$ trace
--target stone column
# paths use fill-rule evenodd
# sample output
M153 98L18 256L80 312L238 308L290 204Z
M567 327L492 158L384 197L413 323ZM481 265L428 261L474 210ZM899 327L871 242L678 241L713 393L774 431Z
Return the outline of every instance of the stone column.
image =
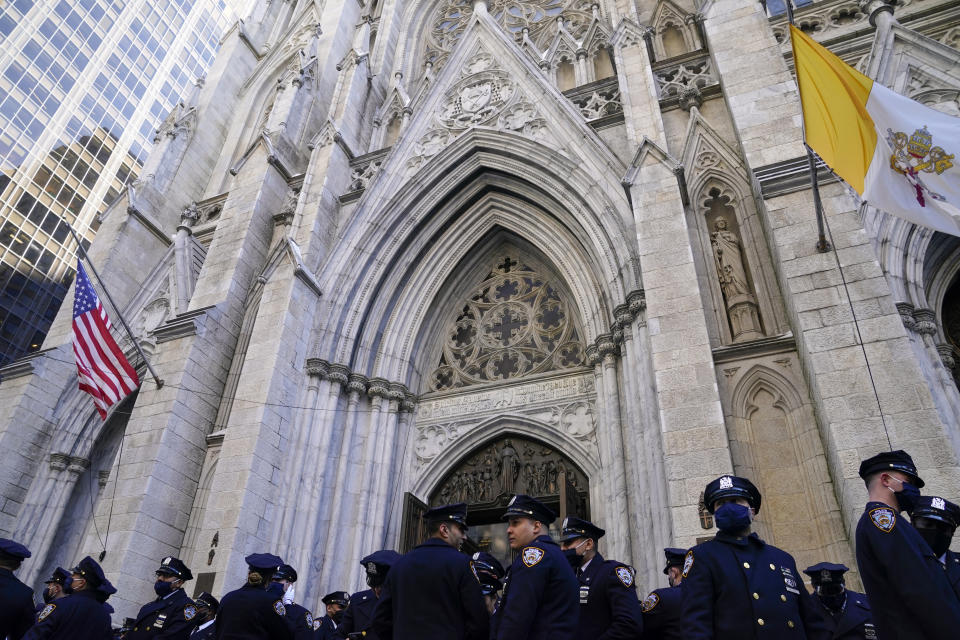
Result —
M376 463L380 466L376 484L375 499L371 514L374 527L373 544L379 548L386 544L385 531L389 516L390 500L393 486L397 484L398 472L397 468L400 455L397 451L400 403L406 398L406 387L399 383L389 383L388 402L381 436L382 444Z
M370 398L370 411L368 432L364 446L361 474L363 481L360 487L360 505L358 509L358 521L363 523L363 533L360 548L374 550L370 547L376 544L374 526L378 504L377 488L382 474L389 472L389 464L384 461L384 423L389 405L389 382L382 378L372 378L369 383L368 394Z

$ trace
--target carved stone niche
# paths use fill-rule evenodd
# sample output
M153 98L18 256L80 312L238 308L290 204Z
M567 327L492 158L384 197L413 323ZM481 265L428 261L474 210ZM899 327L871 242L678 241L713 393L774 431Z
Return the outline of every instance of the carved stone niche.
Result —
M530 495L547 502L554 502L561 493L561 485L565 477L571 495L567 497L571 512L587 514L589 487L587 478L579 468L555 448L538 441L517 435L507 434L483 446L469 455L441 481L430 497L430 504L443 504L466 502L472 512L487 509L502 509L511 496L518 493Z

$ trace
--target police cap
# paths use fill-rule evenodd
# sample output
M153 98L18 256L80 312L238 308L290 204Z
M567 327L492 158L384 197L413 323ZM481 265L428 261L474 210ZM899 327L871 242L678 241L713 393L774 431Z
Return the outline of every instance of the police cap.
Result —
M910 515L912 520L921 517L937 520L945 523L952 527L956 528L960 523L960 507L954 503L941 497L933 496L922 496L917 499L917 503Z
M255 553L247 556L245 560L249 568L261 572L271 570L275 570L284 563L281 558L273 554L265 553Z
M552 511L539 501L529 496L521 494L517 494L512 497L501 520L508 520L513 517L525 517L549 525L556 519L556 515Z
M189 568L179 559L175 557L169 556L162 559L161 566L157 569L156 574L173 576L183 581L193 580L193 575Z
M394 550L380 550L370 554L362 559L361 563L368 574L375 575L389 571L390 567L402 556Z
M4 555L12 559L21 561L32 556L28 548L21 544L12 540L4 538L0 538L0 554Z
M480 583L483 595L491 595L497 592L501 588L503 579L505 572L500 562L493 556L486 552L475 552L471 558L471 565Z
M466 503L460 503L438 506L430 509L424 513L423 519L428 522L454 522L466 529L467 507Z
M198 606L205 607L215 612L219 609L219 601L213 596L210 593L203 591L194 598L194 601Z
M273 580L285 580L292 583L297 581L298 577L297 573L293 568L293 567L287 564L281 564L277 569L272 576Z
M664 548L664 552L666 560L666 564L663 570L664 575L668 575L670 567L683 567L686 555L688 550L679 548Z
M749 505L759 514L761 503L761 494L754 484L748 479L731 475L726 475L713 480L706 486L704 494L704 503L709 513L714 514L714 505L717 500L730 497L746 499Z
M588 521L570 515L563 520L561 533L560 542L567 542L579 538L590 538L596 541L605 535L605 530L600 528Z
M925 484L918 474L917 469L910 455L901 449L894 451L885 451L862 461L859 470L860 477L865 480L872 474L885 471L899 471L909 476L911 482L919 488L923 488Z
M62 567L57 567L53 572L50 578L43 583L48 584L54 583L63 586L67 579L71 578L71 573Z
M803 572L811 578L811 582L815 586L823 584L844 584L844 574L850 569L844 565L826 562L822 562L806 568Z
M100 601L105 603L105 599L117 591L108 580L99 564L89 556L85 556L72 570L72 573L80 575L92 589L99 592L104 598Z
M349 594L344 591L336 591L326 595L321 600L324 605L332 604L336 604L346 608L349 604L350 600Z

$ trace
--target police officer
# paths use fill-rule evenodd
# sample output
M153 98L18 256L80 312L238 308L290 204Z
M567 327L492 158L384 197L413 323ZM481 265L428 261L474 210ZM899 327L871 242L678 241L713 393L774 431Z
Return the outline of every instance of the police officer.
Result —
M195 627L196 605L186 594L183 589L185 582L193 579L192 572L179 558L168 556L161 560L160 567L156 570L154 588L157 598L141 608L136 617L133 627L125 636L125 640L146 640L154 638L161 638L173 640L186 640Z
M400 558L400 554L392 550L379 550L365 557L360 561L366 572L366 581L370 589L355 593L350 596L350 605L346 610L343 617L342 623L336 631L336 637L341 639L347 638L349 634L359 634L366 631L366 638L376 638L376 634L370 632L370 626L375 608L382 591L383 584L393 564Z
M642 613L636 593L633 568L614 560L605 560L597 549L599 539L605 535L605 531L588 521L574 517L568 517L563 520L560 543L563 552L578 578L580 607L577 637L583 640L597 638L601 640L628 639L632 640L640 635L643 628Z
M314 636L314 621L312 613L304 607L295 603L295 588L294 584L297 580L298 574L290 565L282 564L273 575L272 581L281 585L283 592L282 600L286 610L286 617L288 622L294 630L294 640L312 640Z
M921 496L911 514L911 522L922 538L926 541L944 569L948 580L955 594L960 598L960 555L948 549L960 520L960 506L941 497Z
M224 595L220 602L214 626L214 639L219 640L294 640L293 630L285 619L286 612L281 595L267 590L273 575L283 562L277 555L262 553L250 554L245 558L248 568L247 581L243 586Z
M868 601L864 594L846 589L844 575L849 569L845 565L822 562L803 570L809 576L814 589L815 600L823 607L821 613L825 620L834 640L862 640L866 638L878 638L873 622Z
M500 604L491 619L491 640L572 640L576 638L579 613L578 595L579 584L574 573L559 547L548 534L548 527L555 519L555 514L539 501L523 494L512 496L503 518L508 521L507 533L509 544L517 554L507 574Z
M492 615L496 609L499 601L499 596L505 572L500 562L493 556L486 552L475 552L471 558L471 566L478 579L488 614Z
M663 572L668 578L669 587L653 590L641 604L644 628L644 640L682 640L684 633L681 616L682 596L680 584L682 580L682 570L687 550L678 548L664 548L666 562Z
M955 638L960 625L960 604L937 557L915 528L898 516L901 511L911 512L920 497L919 491L924 485L909 454L901 450L879 453L861 463L859 474L866 484L869 495L867 504L856 529L856 551L857 563L879 636L884 640L921 637L927 640Z
M202 592L194 598L197 611L194 621L196 626L189 636L190 640L212 640L214 637L214 626L219 606L219 601L210 594L206 592Z
M487 640L489 633L489 616L486 611L478 579L471 569L469 558L459 551L467 535L467 507L464 502L430 508L423 517L427 524L428 539L400 558L389 571L373 615L372 628L380 640L415 638L421 640Z
M350 601L349 594L344 591L335 591L324 596L320 601L325 605L326 611L326 615L314 621L316 633L315 640L334 640L336 631L342 620L345 608L348 608Z
M31 556L31 552L23 545L5 538L0 538L0 638L9 638L19 640L34 622L34 612L33 591L14 576L14 571L18 570L23 560Z
M98 563L88 556L80 561L72 570L68 596L44 606L37 618L37 623L24 635L24 640L103 640L112 636L110 615L104 605L106 601L116 590L107 579Z
M682 579L684 637L690 639L742 640L766 638L781 640L825 639L831 637L803 583L792 556L760 539L751 529L751 523L761 504L761 494L749 479L726 475L712 481L705 487L704 504L715 517L719 532L714 538L692 548L685 557Z
M57 567L54 571L49 579L45 581L45 588L42 594L43 604L38 605L36 610L38 614L42 610L44 605L60 599L68 595L66 591L68 587L71 577L70 572L61 567Z

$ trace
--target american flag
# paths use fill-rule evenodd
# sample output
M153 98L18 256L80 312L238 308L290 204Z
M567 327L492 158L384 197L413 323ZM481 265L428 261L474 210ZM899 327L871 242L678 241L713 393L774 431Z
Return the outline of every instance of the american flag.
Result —
M108 409L136 389L140 383L139 378L110 333L111 323L81 263L78 261L73 314L73 345L78 372L79 388L92 396L96 407L102 419L106 417Z

